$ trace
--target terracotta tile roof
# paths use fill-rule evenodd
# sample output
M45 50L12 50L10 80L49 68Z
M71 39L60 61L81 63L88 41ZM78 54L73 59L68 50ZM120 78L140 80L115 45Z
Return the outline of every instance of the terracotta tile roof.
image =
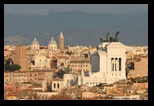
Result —
M5 95L8 96L17 96L17 94L7 94L9 95Z

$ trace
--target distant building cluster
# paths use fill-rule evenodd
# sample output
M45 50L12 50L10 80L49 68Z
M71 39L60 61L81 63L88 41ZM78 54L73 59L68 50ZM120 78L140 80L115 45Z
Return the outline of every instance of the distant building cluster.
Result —
M13 60L13 64L17 64L21 66L20 70L15 70L14 72L10 71L4 71L4 83L6 92L5 96L9 95L10 90L19 91L27 89L28 90L32 90L36 91L36 98L42 99L51 97L54 95L58 95L58 93L62 93L64 89L68 88L77 87L76 89L79 89L79 87L94 87L98 86L102 84L107 84L111 85L115 84L113 88L117 85L116 82L123 80L125 81L129 78L132 78L148 76L148 47L130 47L125 45L118 41L114 42L109 41L103 42L96 47L86 46L76 46L72 47L64 45L64 37L61 31L59 37L58 46L57 44L53 37L52 37L47 46L41 46L35 37L30 46L26 46L21 44L9 46L4 46L4 59L6 60L10 58ZM99 97L99 94L89 91L79 95L84 99L90 97ZM32 89L28 86L22 84L31 84ZM109 89L111 88L106 86L104 89ZM73 92L72 94L73 99L75 94ZM100 97L104 97L102 96L106 94L101 94ZM14 89L16 85L18 89ZM31 98L35 98L34 94ZM39 88L35 87L33 86L38 86ZM106 92L105 90L101 92ZM120 98L119 96L115 98Z

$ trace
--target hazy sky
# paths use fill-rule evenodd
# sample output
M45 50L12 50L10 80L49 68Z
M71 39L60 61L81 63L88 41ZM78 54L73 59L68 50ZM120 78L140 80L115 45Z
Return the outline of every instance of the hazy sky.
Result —
M144 11L148 11L148 4L4 4L4 12L7 13L18 14L22 15L31 14L46 15L50 12L49 11L59 12L66 11L81 11L89 13L122 13L135 12Z

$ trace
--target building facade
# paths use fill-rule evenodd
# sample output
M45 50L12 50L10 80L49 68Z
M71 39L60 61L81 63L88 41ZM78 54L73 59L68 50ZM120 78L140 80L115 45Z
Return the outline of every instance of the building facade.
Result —
M64 68L68 67L69 63L70 65L70 61L69 57L65 56L57 56L57 64L58 68Z
M49 70L39 70L41 71L37 70L33 70L35 71L25 71L21 72L23 71L9 72L4 72L4 82L10 84L8 83L13 84L18 83L20 84L26 82L36 83L41 84L45 79L47 82L51 82L53 78L53 71Z
M57 91L60 92L64 87L64 80L60 78L56 77L56 78L52 80L52 89L53 91Z
M71 57L70 63L70 67L72 70L72 72L75 72L83 70L84 71L90 71L91 66L90 63L90 59L86 58L76 57L72 58Z
M14 62L14 64L17 64L21 66L20 72L21 71L27 71L29 68L28 62L27 51L26 47L23 45L19 45L21 44L17 45L16 46L16 53L13 58Z
M92 67L90 73L89 71L89 76L85 76L82 70L82 76L79 76L79 84L84 84L90 86L94 86L99 84L100 83L112 83L117 81L121 79L126 79L125 62L126 62L125 47L126 46L119 42L104 42L98 46L98 50L95 52L91 54L91 63Z

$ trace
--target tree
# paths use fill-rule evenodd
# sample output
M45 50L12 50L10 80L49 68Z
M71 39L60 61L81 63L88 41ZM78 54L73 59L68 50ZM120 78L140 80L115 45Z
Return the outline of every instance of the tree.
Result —
M95 86L99 87L103 86L103 83L99 83L99 84Z
M17 64L14 64L15 71L16 70L20 70L21 68L21 66Z
M66 67L64 71L66 72L64 73L70 73L72 70L68 64L67 69Z
M61 68L64 66L64 63L62 63L60 64Z
M55 74L60 78L63 78L63 75L66 73L62 70L61 70Z
M65 54L72 55L72 51L66 51Z
M4 68L7 72L7 70L10 71L20 70L21 66L17 64L7 65L8 64L4 65Z
M12 58L11 58L9 58L5 60L5 65L15 64L14 63ZM4 56L4 58L5 58L5 57Z

